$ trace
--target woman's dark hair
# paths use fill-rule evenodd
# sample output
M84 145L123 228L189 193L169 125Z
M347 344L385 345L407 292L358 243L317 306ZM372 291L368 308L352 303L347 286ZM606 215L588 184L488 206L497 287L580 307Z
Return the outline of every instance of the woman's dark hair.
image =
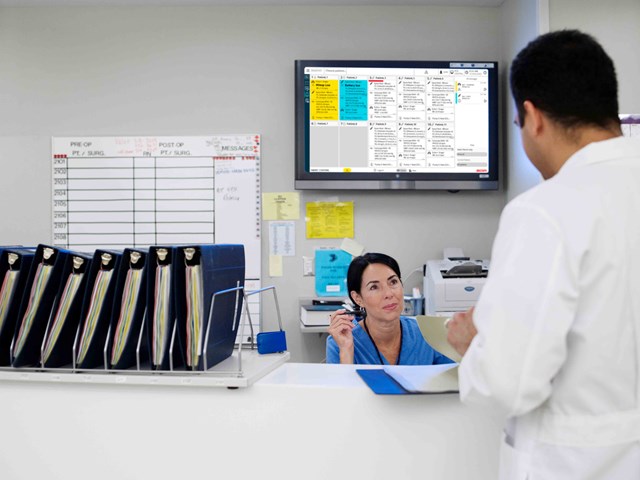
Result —
M362 283L363 271L371 264L382 264L387 266L395 272L399 279L401 279L401 274L399 266L395 259L385 254L379 253L366 253L366 254L353 258L349 266L347 274L347 288L349 293L349 297L355 306L357 305L351 294L352 291L360 293Z
M617 93L618 89L614 64L602 47L593 37L577 30L561 30L542 35L529 43L513 60L510 73L510 85L519 118L520 128L526 122L523 103L528 100L559 124L568 129L578 126L591 125L608 128L612 125L619 125Z

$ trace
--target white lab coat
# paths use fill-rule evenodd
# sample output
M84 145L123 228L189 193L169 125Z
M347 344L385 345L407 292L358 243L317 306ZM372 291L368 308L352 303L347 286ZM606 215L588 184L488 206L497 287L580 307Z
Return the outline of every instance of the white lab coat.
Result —
M590 144L572 156L555 176L513 200L503 212L494 244L489 278L481 294L473 317L478 333L460 364L461 397L464 402L486 404L499 409L508 418L501 450L500 466L502 479L594 479L619 480L640 479L640 139L619 138Z

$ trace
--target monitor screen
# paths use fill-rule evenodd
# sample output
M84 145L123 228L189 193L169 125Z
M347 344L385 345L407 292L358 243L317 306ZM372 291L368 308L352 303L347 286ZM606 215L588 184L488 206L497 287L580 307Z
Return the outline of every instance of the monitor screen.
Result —
M498 188L498 62L422 61L391 61L297 60L295 64L296 154L295 189L429 189L452 190L492 190Z

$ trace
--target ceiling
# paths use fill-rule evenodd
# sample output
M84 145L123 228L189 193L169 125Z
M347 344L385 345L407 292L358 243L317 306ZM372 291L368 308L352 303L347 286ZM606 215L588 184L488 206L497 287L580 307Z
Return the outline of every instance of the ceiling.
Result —
M278 5L282 6L289 5L329 6L366 6L385 5L394 6L405 5L424 6L428 5L455 6L496 7L501 5L505 0L0 0L0 7L43 7L48 6L52 7L59 6L224 6L257 6Z

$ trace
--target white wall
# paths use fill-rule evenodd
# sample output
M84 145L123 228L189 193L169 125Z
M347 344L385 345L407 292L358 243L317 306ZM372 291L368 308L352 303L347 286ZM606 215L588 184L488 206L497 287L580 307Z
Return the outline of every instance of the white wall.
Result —
M619 99L620 113L640 113L640 92L636 86L640 77L640 57L637 53L637 49L640 44L640 3L636 0L616 0L609 2L597 0L506 0L501 7L502 15L502 27L503 89L505 110L503 110L506 169L506 181L505 188L507 201L541 182L541 177L528 160L522 148L518 128L513 125L514 109L508 86L508 71L511 61L521 48L538 35L548 31L569 28L577 28L595 36L612 58L616 66L619 85Z
M503 64L503 92L504 96L503 109L503 138L505 143L506 179L505 186L508 201L539 183L542 179L539 173L528 159L522 147L519 128L513 124L515 115L515 108L509 87L509 70L513 59L523 47L541 33L545 33L548 23L547 4L546 0L506 0L501 7L502 15L502 37L501 41Z
M115 135L197 135L227 133L262 133L263 144L263 192L293 191L294 142L293 73L294 59L441 59L496 60L501 58L501 13L499 8L449 7L137 7L90 8L72 7L0 8L0 106L0 161L4 172L0 180L0 244L31 244L51 242L50 136ZM397 258L405 275L429 258L439 258L445 246L459 246L475 258L488 257L505 197L505 192L341 192L302 192L302 203L336 197L355 201L355 238L370 251L383 251ZM305 240L304 220L297 221L296 257L284 257L283 278L268 278L267 224L263 230L263 284L276 284L293 362L323 360L325 340L317 334L300 334L298 324L298 297L315 295L313 277L302 277L302 255L311 256L316 246L339 246L340 240ZM419 284L419 276L412 276L408 289ZM266 308L266 318L275 313Z
M617 72L619 88L619 103L620 113L640 113L640 90L638 86L640 75L640 56L638 52L640 44L640 0L614 0L605 2L596 0L550 0L550 25L552 30L568 28L576 28L594 36L602 45L614 62Z

